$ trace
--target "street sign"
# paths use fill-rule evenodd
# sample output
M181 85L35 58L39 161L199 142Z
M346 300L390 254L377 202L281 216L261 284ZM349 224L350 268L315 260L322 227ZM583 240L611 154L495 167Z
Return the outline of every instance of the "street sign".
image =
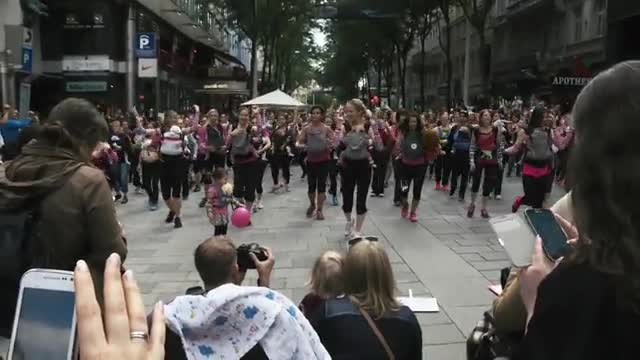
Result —
M24 27L26 28L23 28L23 43L22 47L25 48L32 49L33 41L33 34L32 29L28 28Z
M149 59L145 58L140 58L142 59L138 59L138 78L156 78L158 75L158 63L156 58Z
M156 33L137 33L135 38L135 42L134 46L136 55L139 58L156 58Z
M22 68L21 66L22 71L26 72L31 73L32 69L33 57L33 50L30 48L22 48Z

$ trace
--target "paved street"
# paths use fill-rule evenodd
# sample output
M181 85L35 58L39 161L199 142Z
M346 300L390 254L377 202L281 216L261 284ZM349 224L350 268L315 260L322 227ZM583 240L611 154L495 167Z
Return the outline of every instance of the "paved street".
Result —
M498 244L487 221L479 218L479 210L476 219L467 219L465 207L456 200L432 190L434 183L427 180L417 225L400 218L398 208L392 207L389 188L386 198L370 198L368 204L370 211L365 228L365 234L378 236L388 250L400 293L407 295L410 288L415 296L428 295L436 297L442 310L437 314L417 314L422 326L425 358L431 360L459 360L465 358L465 338L492 300L493 296L486 286L499 280L499 269L509 265L507 257ZM202 193L194 194L186 203L183 216L184 228L177 230L163 223L166 211L148 212L144 206L144 196L131 195L131 202L126 206L119 205L119 214L129 241L129 255L124 265L133 270L144 291L147 308L160 298L166 302L190 287L198 284L198 276L193 264L192 254L197 244L212 234L213 230L197 203ZM231 226L230 235L236 243L255 242L271 247L276 255L276 270L273 275L272 286L298 303L307 291L305 287L313 261L325 249L345 249L344 236L344 220L339 207L327 207L325 222L306 220L303 215L307 205L306 182L299 180L299 169L295 168L291 194L265 195L265 210L253 217L253 227L239 231ZM492 201L489 210L493 216L510 212L511 199L521 192L520 178L505 179L502 201ZM270 178L267 171L265 178L265 190L270 190ZM249 274L247 283L255 283L255 274ZM553 198L558 198L560 193L556 192Z

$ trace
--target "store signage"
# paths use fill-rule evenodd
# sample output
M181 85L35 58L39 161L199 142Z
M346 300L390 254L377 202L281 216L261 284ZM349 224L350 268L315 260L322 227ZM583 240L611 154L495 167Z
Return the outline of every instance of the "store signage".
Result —
M103 92L107 91L107 81L70 81L66 83L66 91L70 93L77 93L98 92Z
M67 56L63 57L62 63L62 67L63 71L110 71L111 62L108 55L93 55L91 56Z
M203 87L204 90L246 90L247 86L246 82L236 81L222 81L209 84L205 84Z
M29 73L33 72L32 71L33 57L33 33L31 29L25 27L23 30L23 38L21 58L22 59L21 63L21 67L22 71Z
M557 86L579 86L581 87L586 85L593 78L589 77L571 77L558 76L554 77L552 85Z
M140 58L152 58L156 57L156 33L137 33L135 39L135 48L136 56Z
M139 58L138 61L138 78L156 78L158 75L158 62L156 58Z

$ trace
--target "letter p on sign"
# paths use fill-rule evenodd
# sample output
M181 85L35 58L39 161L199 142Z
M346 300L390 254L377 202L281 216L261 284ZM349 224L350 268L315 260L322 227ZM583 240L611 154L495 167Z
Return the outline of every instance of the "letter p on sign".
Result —
M140 50L144 50L149 48L150 46L150 39L148 35L140 35L139 39L139 43L138 47Z

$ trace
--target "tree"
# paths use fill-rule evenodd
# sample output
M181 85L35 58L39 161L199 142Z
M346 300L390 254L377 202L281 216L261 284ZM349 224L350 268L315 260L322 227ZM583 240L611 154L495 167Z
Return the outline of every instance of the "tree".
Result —
M292 92L296 87L309 81L314 72L310 71L312 58L303 55L312 56L317 53L311 40L311 30L316 24L311 18L314 5L307 0L207 0L214 1L226 10L228 23L239 29L252 40L253 47L252 52L257 53L258 46L262 47L264 56L261 79L263 92L279 88ZM257 69L252 69L252 76L257 76Z
M425 112L426 98L425 94L426 80L426 40L433 29L438 23L437 16L434 12L434 8L430 7L424 9L425 11L421 16L419 20L419 25L417 31L420 44L420 67L418 72L420 80L420 89L421 111Z
M489 57L490 52L486 42L486 37L485 32L488 16L496 0L456 0L457 5L461 7L466 18L477 33L479 38L479 44L481 56L481 73L483 86L485 86L485 92L486 94L488 83L488 77L489 69L488 65L490 60Z
M451 48L451 36L450 31L451 25L450 10L453 0L437 0L437 5L439 9L438 15L443 19L445 24L444 33L445 39L442 38L443 31L439 39L440 45L445 54L447 75L447 97L446 95L447 106L452 106L452 71Z

